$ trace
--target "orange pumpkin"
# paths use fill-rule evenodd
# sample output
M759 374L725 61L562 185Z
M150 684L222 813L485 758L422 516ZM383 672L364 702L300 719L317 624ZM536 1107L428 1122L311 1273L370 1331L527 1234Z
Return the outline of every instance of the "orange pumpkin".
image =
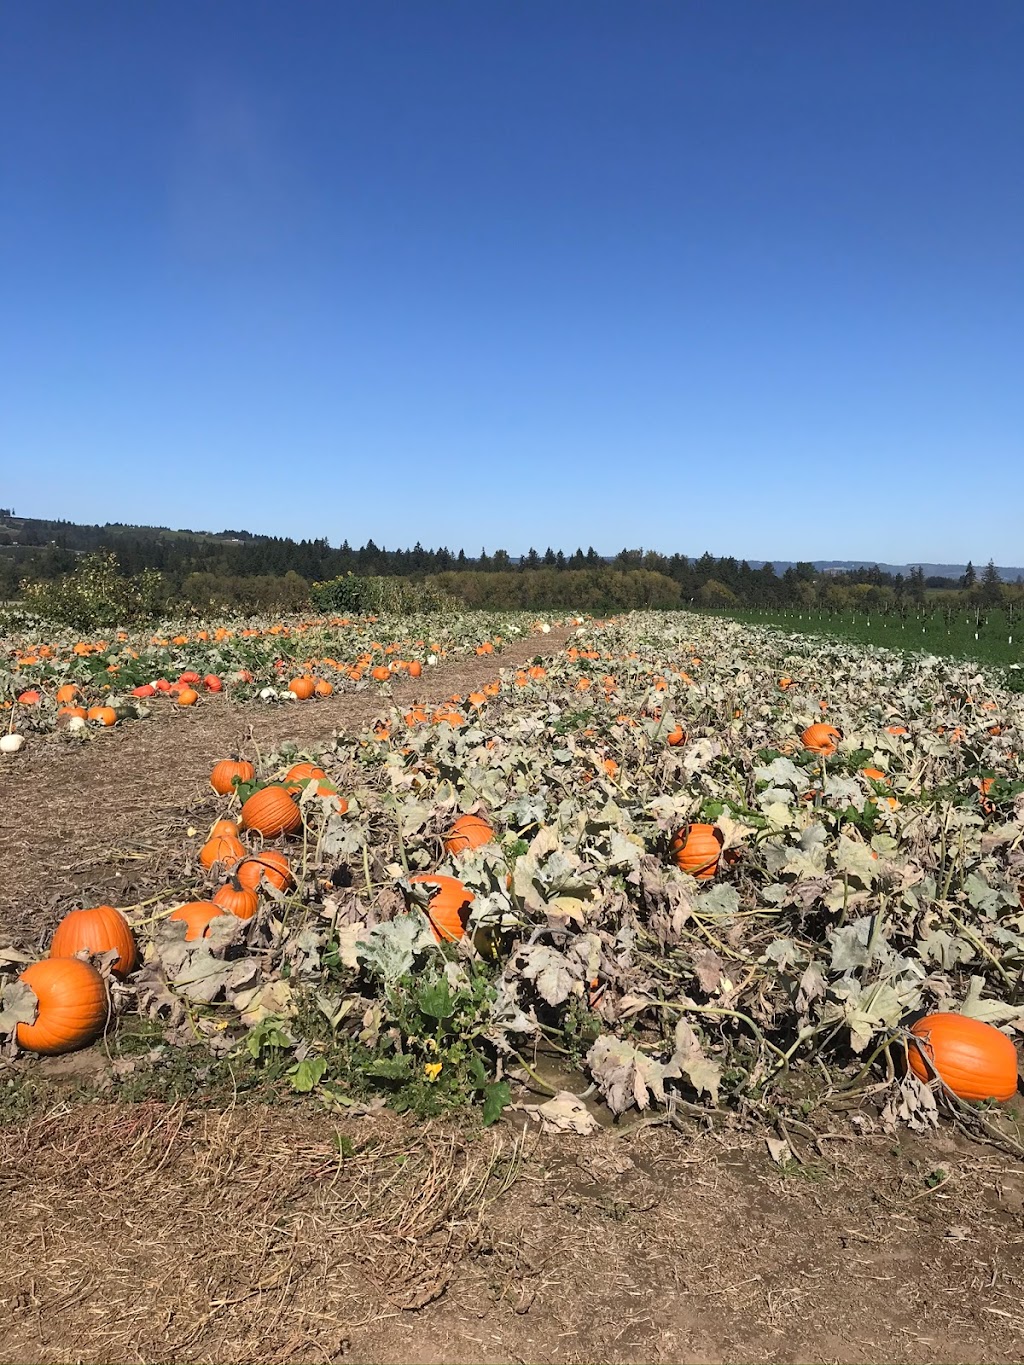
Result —
M193 706L198 702L199 696L197 692L191 687L183 687L178 694L177 705L184 707L189 707Z
M334 690L332 684L328 681L324 679L318 679L315 684L315 694L319 697L324 698L333 695Z
M413 678L419 678L422 673L422 664L418 661L414 661L408 664L408 675Z
M300 762L295 764L287 771L285 780L290 782L303 781L314 778L326 780L327 775L324 769L310 762Z
M872 767L861 769L862 776L872 781L881 782L887 781L886 774L882 770Z
M87 712L85 708L81 706L64 705L57 709L58 721L64 720L68 721L73 718L78 718L83 720L87 719Z
M27 689L19 694L17 698L20 705L27 706L38 704L41 699L41 694L39 690L35 689Z
M56 700L59 705L69 705L74 704L80 695L80 691L77 685L69 683L61 686L57 689L56 696Z
M328 781L320 781L317 785L317 795L329 800L329 809L338 814L345 814L348 809L348 800L339 794L335 785Z
M302 817L298 806L292 795L282 785L272 784L261 789L248 798L241 808L241 821L243 828L255 830L266 838L273 838L283 834L295 833L302 825Z
M816 723L804 730L801 736L801 740L805 748L812 752L826 756L834 753L843 736L842 731L833 726L823 723Z
M222 907L209 901L200 901L185 903L172 912L168 918L172 921L184 922L186 926L185 941L194 941L209 934L209 928L211 921L225 913Z
M438 942L457 941L463 937L465 926L473 899L472 893L456 878L432 873L413 874L408 879L411 884L422 883L436 886L437 890L432 895L427 913L433 935Z
M232 759L226 759L218 762L214 767L210 776L210 784L218 795L228 795L233 793L236 783L247 783L255 778L255 767L247 761Z
M444 841L445 850L450 855L455 856L470 849L482 846L494 840L494 830L486 820L478 814L467 814L461 816L454 821Z
M972 1101L990 1100L1007 1101L1017 1090L1017 1052L1011 1040L992 1025L960 1014L939 1012L931 1014L917 1021L911 1028L913 1039L908 1046L908 1062L911 1070L924 1081L933 1078L925 1059L930 1061L942 1082L959 1098Z
M54 934L48 955L52 958L73 957L82 950L97 955L116 949L119 955L110 969L122 978L134 968L137 958L136 947L132 931L119 911L107 904L96 907L72 910L62 920Z
M213 897L213 902L224 911L244 920L251 919L258 909L259 899L257 891L242 887L236 878L232 878L229 882L222 886Z
M207 840L200 852L200 863L208 871L218 862L226 869L232 868L245 856L245 848L237 837L218 835Z
M280 891L286 890L294 881L287 855L275 850L263 850L258 853L247 857L235 868L234 876L243 888L254 891L258 889L264 879Z
M87 715L88 720L105 727L109 727L116 724L117 716L113 708L101 706L94 706L88 710Z
M683 871L700 880L710 880L716 875L724 838L721 831L714 825L698 823L686 826L677 832L671 843L671 852L676 865Z
M390 669L385 666L381 665L376 667L372 671L371 676L375 681L384 682L388 680L390 676Z
M303 700L309 699L314 694L315 684L313 678L308 676L293 678L288 685L288 690L292 692L298 699Z
M214 822L207 837L208 840L218 837L237 840L239 835L239 827L235 821L225 818L221 818Z
M28 1050L48 1055L64 1053L92 1042L103 1030L108 1014L106 987L98 971L91 964L76 958L52 957L30 965L18 978L33 991L37 1000L37 1016L32 1024L18 1023L16 1033L18 1045Z
M672 731L669 732L666 737L667 743L671 746L679 746L686 742L687 736L680 725L676 724Z

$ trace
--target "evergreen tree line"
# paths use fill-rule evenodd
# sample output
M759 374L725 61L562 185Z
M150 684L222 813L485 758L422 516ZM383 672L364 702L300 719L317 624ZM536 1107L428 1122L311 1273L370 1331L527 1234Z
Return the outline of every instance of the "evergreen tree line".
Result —
M0 508L0 600L16 599L24 582L55 582L68 576L89 553L115 554L121 575L135 579L148 570L160 574L166 602L251 610L262 608L301 609L313 585L354 575L361 578L397 578L434 583L447 595L474 605L538 608L564 606L603 611L639 606L728 608L734 606L758 608L813 607L834 610L904 611L927 604L993 606L1018 600L1024 588L1003 584L992 561L979 576L971 564L961 579L926 579L920 568L905 576L874 569L819 572L811 563L799 563L778 574L771 563L756 567L733 557L666 555L650 550L625 548L608 561L592 547L572 551L533 549L516 561L503 549L468 556L464 549L387 549L371 540L361 547L331 546L326 539L299 540L254 535L244 530L209 533L118 525L85 526L63 521L19 520Z

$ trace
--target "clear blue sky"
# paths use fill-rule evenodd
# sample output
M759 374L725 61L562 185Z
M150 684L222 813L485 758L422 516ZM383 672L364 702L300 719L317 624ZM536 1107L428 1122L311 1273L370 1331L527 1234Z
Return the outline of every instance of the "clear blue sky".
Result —
M1019 1L625 0L274 0L9 0L0 13L0 502L24 513L361 540L507 549L639 546L776 558L1024 562L1024 6Z

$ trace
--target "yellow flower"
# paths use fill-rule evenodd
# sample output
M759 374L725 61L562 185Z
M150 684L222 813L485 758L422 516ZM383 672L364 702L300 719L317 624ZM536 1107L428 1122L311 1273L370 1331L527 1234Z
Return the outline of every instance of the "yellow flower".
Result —
M427 1063L424 1066L424 1071L428 1081L433 1082L437 1079L442 1069L443 1063L439 1062Z

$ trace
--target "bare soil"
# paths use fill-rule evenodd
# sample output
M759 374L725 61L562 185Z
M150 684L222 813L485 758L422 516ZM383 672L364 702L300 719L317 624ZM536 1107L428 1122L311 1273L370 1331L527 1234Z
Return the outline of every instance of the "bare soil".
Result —
M978 1362L1007 1365L1024 1357L1024 1165L948 1131L930 1139L855 1132L851 1118L838 1115L818 1146L794 1140L800 1160L780 1170L767 1155L763 1131L728 1122L679 1130L627 1121L588 1138L543 1136L519 1113L490 1130L375 1113L337 1119L308 1102L240 1107L215 1095L179 1103L119 1099L123 1084L101 1046L69 1058L0 1064L0 1361L7 1365L156 1363L380 1362L553 1362ZM0 771L0 943L40 944L58 911L80 899L133 902L169 883L189 819L214 807L205 789L211 761L227 752L321 743L335 728L363 728L383 709L380 695L362 692L314 705L264 709L213 698L195 713L170 710L76 748L57 737L36 742ZM401 704L463 693L494 675L495 661L481 658L394 688ZM562 646L555 633L506 652L503 666ZM41 1087L27 1118L13 1099L26 1082Z
M1011 1362L1021 1360L1024 1337L1021 1169L999 1155L945 1137L923 1142L873 1137L830 1144L830 1155L786 1175L773 1165L754 1135L642 1128L630 1136L542 1137L506 1122L486 1134L378 1114L336 1122L310 1108L203 1111L174 1105L68 1104L0 1132L0 1359L13 1365L65 1362L421 1362L425 1365L464 1362Z

